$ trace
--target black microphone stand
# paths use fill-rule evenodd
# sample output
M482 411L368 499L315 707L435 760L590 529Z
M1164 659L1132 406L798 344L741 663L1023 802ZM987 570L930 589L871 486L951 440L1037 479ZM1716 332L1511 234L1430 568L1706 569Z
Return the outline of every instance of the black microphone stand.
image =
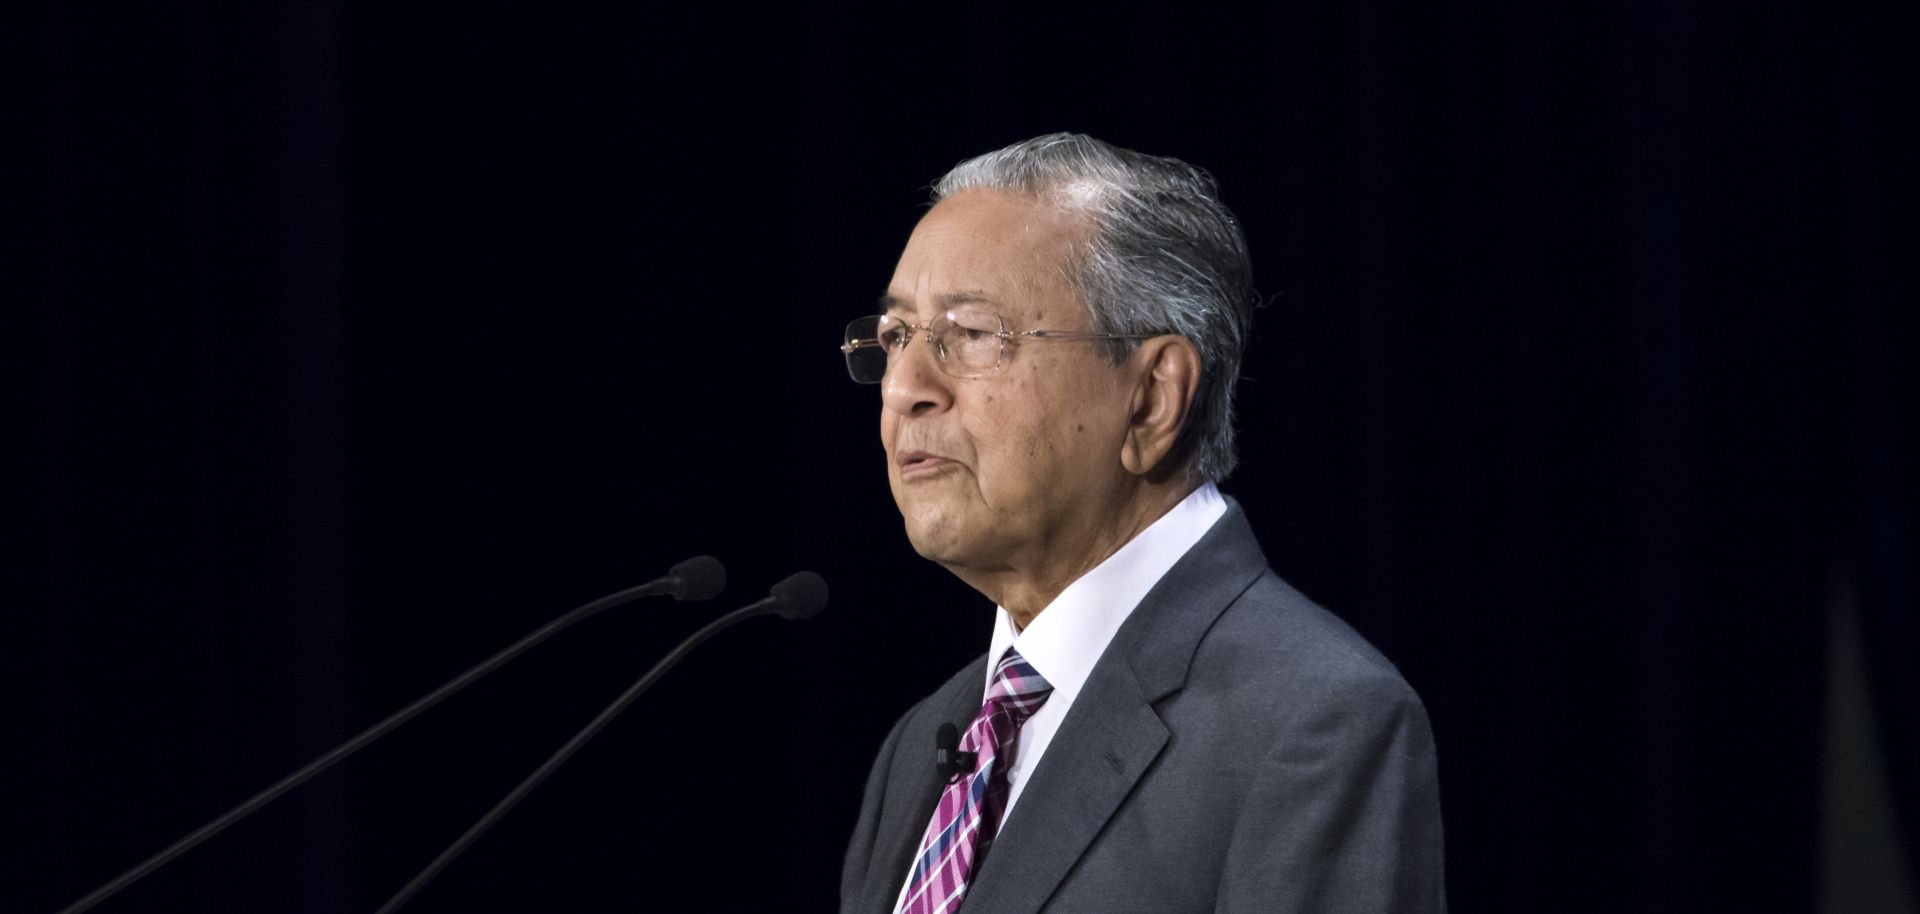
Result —
M607 609L650 595L671 594L682 600L712 598L724 585L724 573L718 561L703 555L674 566L668 576L596 599L559 617L321 756L58 912L62 914L77 914L88 910L351 755L562 630Z
M802 571L774 585L770 596L714 620L691 635L612 702L379 908L377 914L393 914L550 775L698 645L722 631L756 615L777 614L792 621L816 616L827 601L827 587L817 574Z

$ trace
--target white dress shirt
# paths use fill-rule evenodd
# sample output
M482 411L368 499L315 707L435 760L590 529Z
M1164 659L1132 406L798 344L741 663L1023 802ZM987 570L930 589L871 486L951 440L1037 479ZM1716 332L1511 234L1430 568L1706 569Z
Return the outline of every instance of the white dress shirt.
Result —
M1063 591L1022 630L1017 631L1005 607L997 607L981 702L986 701L998 663L1010 644L1054 688L1050 696L1020 727L1012 765L1006 771L1011 791L996 830L1009 818L1028 777L1041 758L1097 662L1125 620L1159 580L1227 511L1226 501L1212 483L1206 483ZM895 902L896 912L912 883L910 870Z
M1025 785L1104 651L1133 610L1173 565L1191 549L1227 510L1227 503L1211 482L1200 487L1092 570L1070 584L1022 630L1017 630L1009 612L998 606L982 696L983 704L998 663L1010 644L1054 688L1051 696L1021 725L1011 767L1006 770L1011 790L998 827L1010 817Z

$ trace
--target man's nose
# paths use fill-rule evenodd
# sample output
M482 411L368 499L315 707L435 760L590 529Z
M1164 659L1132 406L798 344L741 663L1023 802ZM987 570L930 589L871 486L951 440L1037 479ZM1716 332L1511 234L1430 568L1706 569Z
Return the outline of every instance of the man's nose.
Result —
M902 416L918 416L945 410L952 405L951 378L944 373L937 363L933 342L929 332L924 329L914 335L890 364L882 382L883 404Z

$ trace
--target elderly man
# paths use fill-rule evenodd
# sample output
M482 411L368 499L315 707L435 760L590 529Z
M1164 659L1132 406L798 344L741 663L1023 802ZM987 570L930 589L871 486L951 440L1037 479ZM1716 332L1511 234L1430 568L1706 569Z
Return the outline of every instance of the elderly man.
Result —
M886 739L873 768L843 869L842 914L1034 912L1443 912L1440 816L1432 738L1422 705L1392 665L1352 630L1270 572L1242 511L1215 488L1234 466L1232 398L1254 298L1243 236L1207 174L1180 161L1123 150L1084 136L1051 134L963 162L936 184L934 205L911 234L877 315L852 321L843 348L854 380L882 385L881 433L892 491L913 546L998 604L989 652L906 713ZM959 742L935 757L942 731Z

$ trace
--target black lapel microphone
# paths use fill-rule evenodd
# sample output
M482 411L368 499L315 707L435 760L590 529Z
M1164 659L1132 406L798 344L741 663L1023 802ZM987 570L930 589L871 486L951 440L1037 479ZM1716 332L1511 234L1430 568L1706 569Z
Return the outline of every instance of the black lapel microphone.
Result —
M321 756L60 911L59 914L78 914L91 908L324 771L560 631L602 611L649 596L666 595L680 601L704 601L716 596L725 587L726 575L721 562L710 556L697 556L673 566L667 575L650 582L604 596L566 613Z
M957 749L960 737L958 727L950 722L940 724L935 736L935 759L936 769L942 778L950 782L962 774L970 774L975 770L978 752L962 752Z
M700 643L744 620L763 615L776 614L788 620L804 620L820 614L828 599L828 587L818 574L806 570L787 577L770 588L769 596L732 612L704 626L680 644L576 734L377 910L379 914L395 912L561 765Z

